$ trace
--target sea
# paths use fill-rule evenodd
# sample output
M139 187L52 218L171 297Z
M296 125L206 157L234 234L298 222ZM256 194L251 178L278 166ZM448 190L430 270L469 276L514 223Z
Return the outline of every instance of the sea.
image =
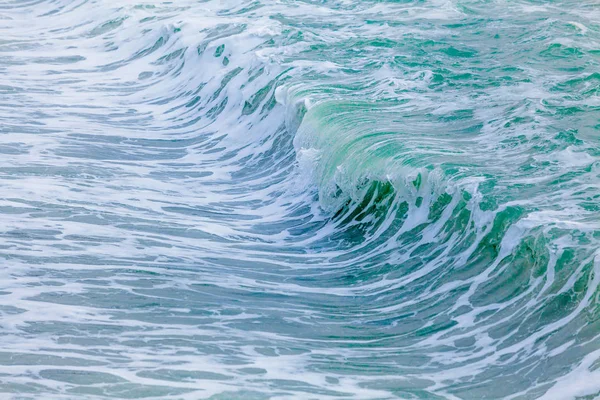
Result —
M592 400L600 398L600 1L591 0L0 0L0 399L39 400L91 399L248 400L422 399L437 400Z

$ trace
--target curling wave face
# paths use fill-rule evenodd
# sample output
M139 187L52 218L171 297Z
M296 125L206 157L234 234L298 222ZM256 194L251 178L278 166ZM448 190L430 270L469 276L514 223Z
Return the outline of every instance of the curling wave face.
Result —
M0 395L14 398L355 399L592 399L600 395L600 202L599 90L600 10L594 1L473 0L383 1L208 1L4 0L0 2L0 180L0 335Z

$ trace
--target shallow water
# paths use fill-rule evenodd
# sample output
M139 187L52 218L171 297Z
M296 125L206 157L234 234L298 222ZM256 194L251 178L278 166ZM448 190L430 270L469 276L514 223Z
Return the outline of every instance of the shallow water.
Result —
M597 1L472 0L338 1L284 0L229 1L0 0L0 398L22 399L141 398L182 399L593 399L600 396L600 7Z

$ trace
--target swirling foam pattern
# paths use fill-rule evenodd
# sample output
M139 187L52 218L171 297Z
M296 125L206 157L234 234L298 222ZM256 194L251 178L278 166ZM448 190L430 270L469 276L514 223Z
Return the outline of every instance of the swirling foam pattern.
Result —
M593 399L600 395L600 10L596 0L363 0L180 0L174 1L56 0L0 0L0 397L18 399L147 398L176 399Z

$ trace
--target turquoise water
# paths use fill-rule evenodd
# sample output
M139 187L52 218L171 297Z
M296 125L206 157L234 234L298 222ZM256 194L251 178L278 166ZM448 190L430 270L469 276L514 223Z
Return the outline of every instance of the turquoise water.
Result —
M0 0L0 398L5 399L578 399L600 399L600 5L597 1L474 0L334 1L291 0L119 1L101 0Z

